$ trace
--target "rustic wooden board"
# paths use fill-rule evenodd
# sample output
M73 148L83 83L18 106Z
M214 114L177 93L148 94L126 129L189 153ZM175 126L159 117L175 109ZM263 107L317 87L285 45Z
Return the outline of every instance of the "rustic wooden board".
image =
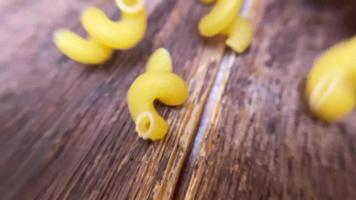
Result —
M352 122L355 117L334 125L324 124L310 116L304 105L302 97L304 79L314 58L331 44L356 32L352 9L356 10L352 5L340 6L340 1L296 0L277 0L253 1L252 7L247 14L256 25L256 36L249 52L240 57L226 50L222 44L223 38L205 39L199 36L197 29L198 19L210 9L194 0L150 0L147 4L150 13L149 28L145 41L133 50L116 53L113 59L105 65L96 68L80 65L66 58L56 50L51 41L51 35L56 28L65 26L84 34L79 23L80 11L86 6L94 4L102 8L113 17L117 17L118 13L112 0L53 1L49 0L39 0L32 2L21 0L0 0L0 43L3 49L0 60L0 199L173 199L356 199L356 126ZM168 48L174 56L175 71L187 80L190 90L190 98L184 107L168 108L158 105L160 111L169 119L171 130L163 142L153 143L141 140L137 137L126 107L125 96L130 83L141 72L148 57L155 49L162 46ZM208 118L206 130L200 126L203 113ZM217 88L211 94L211 88L219 72ZM206 105L208 97L213 97L212 104Z
M355 18L345 18L349 13L350 6L343 7L325 3L327 1L295 0L267 0L256 28L256 35L252 47L248 53L239 58L231 57L228 62L232 65L230 72L226 72L227 80L226 87L222 87L222 94L219 102L215 105L212 117L204 136L197 161L189 166L193 171L182 184L186 189L180 192L178 197L188 199L356 199L356 130L355 117L337 124L329 125L322 123L310 116L303 101L303 92L305 77L315 57L330 45L341 39L348 37L356 32L349 22ZM249 15L255 20L256 15ZM188 182L188 186L184 186Z
M136 48L125 52L117 52L113 59L103 66L90 68L71 61L58 52L51 41L51 35L57 27L67 27L84 34L79 23L80 11L87 5L95 4L106 10L112 16L118 16L118 12L112 0L82 1L62 0L64 1L41 0L34 2L20 1L5 1L0 4L0 16L2 21L0 37L3 50L0 59L0 96L1 112L0 125L0 196L2 200L16 199L150 199L154 198L168 199L172 197L184 162L193 141L204 105L218 68L224 49L219 39L205 41L197 32L197 22L208 9L195 1L176 0L152 1L147 2L150 11L149 28L145 41ZM184 77L189 84L190 98L184 106L176 109L159 107L171 124L170 132L163 142L152 143L139 139L136 134L127 109L125 100L128 87L137 75L142 72L146 60L155 49L162 46L168 48L172 54L176 72Z

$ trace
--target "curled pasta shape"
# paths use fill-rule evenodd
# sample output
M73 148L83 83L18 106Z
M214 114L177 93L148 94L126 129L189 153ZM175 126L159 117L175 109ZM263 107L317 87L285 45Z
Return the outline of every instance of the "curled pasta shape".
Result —
M228 38L226 42L226 45L233 49L235 52L242 53L250 46L252 40L253 34L253 28L251 23L246 19L242 17L237 15L242 7L243 0L217 0L217 1L212 11L202 18L199 24L199 30L202 35L207 37L211 37L220 34L226 35ZM200 0L204 3L209 3L213 2L213 0Z
M355 54L356 50L356 36L350 40L342 42L332 47L319 58L314 64L313 68L308 76L306 90L306 94L310 109L316 116L329 122L338 121L350 113L351 113L355 106L356 100L356 58Z
M147 23L147 17L145 12L143 0L116 0L116 4L121 11L121 18L117 23L108 18L103 11L95 7L89 7L82 13L81 22L84 28L87 32L89 36L87 40L78 35L68 30L57 30L54 35L54 41L56 45L61 51L64 54L70 58L78 62L88 64L99 64L104 62L111 58L114 49L119 49L123 50L132 48L138 44L143 38L145 34Z
M168 130L168 125L164 118L160 116L154 107L154 101L158 100L163 103L170 106L175 106L183 104L186 100L188 96L188 90L186 84L182 78L172 72L172 64L170 55L168 51L161 48L156 51L150 58L146 67L146 71L135 80L129 89L127 98L129 110L132 117L136 124L136 130L139 136L145 139L149 139L155 141L163 138L166 134Z

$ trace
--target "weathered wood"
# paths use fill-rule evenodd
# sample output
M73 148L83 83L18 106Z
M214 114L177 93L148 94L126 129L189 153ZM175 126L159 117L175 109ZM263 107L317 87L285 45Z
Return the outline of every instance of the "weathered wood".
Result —
M179 198L193 199L356 199L356 125L352 122L353 118L337 124L329 125L314 119L309 113L303 101L303 93L305 78L315 57L329 46L341 39L349 37L353 32L343 21L349 6L341 7L326 4L326 0L318 2L310 0L268 0L256 29L256 35L252 47L249 52L238 58L231 58L233 63L226 86L215 107L208 129L205 134L197 162L190 165L193 172L186 190L178 194Z
M77 1L67 0L63 1L41 0L32 2L22 1L8 1L0 4L0 16L2 20L0 38L3 50L0 56L0 174L0 196L2 200L17 199L150 199L155 198L168 199L172 197L184 162L192 143L206 99L216 74L224 47L218 39L207 42L197 32L197 22L207 9L196 1L174 0L157 0L147 2L150 12L148 33L144 42L134 49L123 52L118 52L110 62L98 68L83 66L69 60L56 50L51 40L51 35L56 28L68 27L76 31L83 31L79 23L80 12L85 6L93 4L100 6L113 16L119 16L113 1ZM171 124L170 132L164 141L156 143L145 142L137 137L127 109L125 100L128 87L137 75L143 71L144 64L153 50L162 46L168 48L173 56L175 71L188 81L190 92L190 98L184 106L177 109L159 107Z
M202 5L197 1L175 0L150 0L147 4L150 13L149 28L145 41L134 49L116 53L111 61L97 68L80 65L66 58L55 49L50 37L56 28L65 27L84 33L79 23L80 11L86 6L94 4L102 8L113 17L119 16L112 0L55 1L39 0L32 2L21 0L11 1L0 1L0 43L3 49L0 58L0 199L172 199L356 199L356 126L352 122L355 117L333 125L325 124L310 116L303 101L303 83L314 58L326 48L340 39L348 37L356 32L354 5L339 6L341 1L293 0L255 0L251 10L247 15L256 24L256 35L252 48L245 55L237 56L231 52L224 54L223 37L207 40L200 37L197 28L198 21L209 8ZM177 108L168 108L158 105L160 111L169 119L172 128L164 141L156 143L144 141L137 137L127 109L125 100L127 89L136 76L141 73L148 57L155 49L162 46L168 48L172 54L176 72L187 80L190 90L190 98L184 106ZM203 141L196 159L194 152L190 152L194 139L198 145L200 140L195 137L205 105L218 71L224 66L223 78L215 95L218 100L214 105L207 130L202 130Z

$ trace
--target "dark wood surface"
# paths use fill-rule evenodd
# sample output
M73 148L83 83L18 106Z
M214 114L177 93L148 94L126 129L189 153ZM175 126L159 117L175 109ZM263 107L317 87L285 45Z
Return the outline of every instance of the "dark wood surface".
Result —
M57 1L45 0L31 1L19 0L15 1L5 0L0 2L0 41L2 48L0 59L0 200L38 199L356 199L356 126L354 116L334 125L325 124L310 116L303 101L303 86L306 75L315 57L332 44L355 33L352 6L328 1L306 0L277 0L253 1L251 9L246 14L254 24L256 32L252 47L246 54L239 56L224 48L222 36L208 40L199 36L197 25L199 19L210 9L197 1L175 0L152 0L147 3L149 14L149 28L145 40L136 48L123 52L117 52L112 60L102 66L94 67L83 66L69 60L56 50L51 40L52 32L58 28L67 27L84 34L79 22L80 11L86 6L94 4L102 8L114 18L119 14L112 0ZM176 72L184 77L190 88L190 98L184 106L176 108L167 108L158 104L160 112L169 119L171 126L169 134L163 141L155 143L144 141L138 138L128 112L125 100L127 89L136 76L143 71L144 64L154 49L164 46L172 53ZM207 120L207 129L201 128Z
M329 46L341 39L346 38L353 32L352 27L345 25L343 21L347 11L332 5L318 4L312 1L272 0L265 5L264 13L258 24L253 45L249 52L239 58L232 58L231 70L227 72L228 80L219 101L215 106L209 125L204 137L197 161L190 166L192 170L187 186L187 191L183 196L187 199L356 199L356 130L355 117L351 117L344 122L332 125L323 124L310 116L303 100L303 92L305 79L314 58Z

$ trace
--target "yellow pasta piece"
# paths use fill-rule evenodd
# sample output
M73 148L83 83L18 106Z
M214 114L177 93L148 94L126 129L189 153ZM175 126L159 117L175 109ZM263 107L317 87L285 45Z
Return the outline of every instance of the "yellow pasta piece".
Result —
M188 90L184 80L172 72L172 63L170 55L168 51L161 48L156 51L150 58L146 67L146 71L135 80L129 89L127 98L129 110L132 117L136 124L136 130L139 136L145 139L149 139L155 141L164 138L168 130L168 124L159 114L154 107L154 101L158 100L163 103L170 106L175 106L183 104L186 100L188 96Z
M228 29L224 30L224 33L229 36L227 40L226 41L226 45L228 46L236 52L238 53L242 53L247 50L251 43L253 38L253 28L251 23L244 18L240 16L238 16L233 23L233 25L228 27Z
M238 15L242 5L243 0L217 0L216 4L209 14L203 17L199 24L199 29L200 33L204 36L209 37L215 36L219 34L225 34L228 38L226 44L236 52L242 53L248 48L251 43L253 35L253 28L251 23L246 19ZM205 3L209 3L213 1L207 0L200 0Z
M61 50L63 54L76 61L87 64L99 64L104 62L111 58L113 49L119 49L123 50L132 48L138 44L143 38L145 34L147 23L147 17L145 12L143 0L116 0L116 4L121 11L121 19L117 22L110 20L102 10L92 7L87 8L83 13L81 18L81 22L88 34L90 39L85 39L79 36L79 35L67 30L59 30L54 33L54 41L57 47Z
M316 61L307 79L306 94L310 109L316 116L329 122L338 121L353 111L356 101L356 36L350 40L342 42L331 48Z

